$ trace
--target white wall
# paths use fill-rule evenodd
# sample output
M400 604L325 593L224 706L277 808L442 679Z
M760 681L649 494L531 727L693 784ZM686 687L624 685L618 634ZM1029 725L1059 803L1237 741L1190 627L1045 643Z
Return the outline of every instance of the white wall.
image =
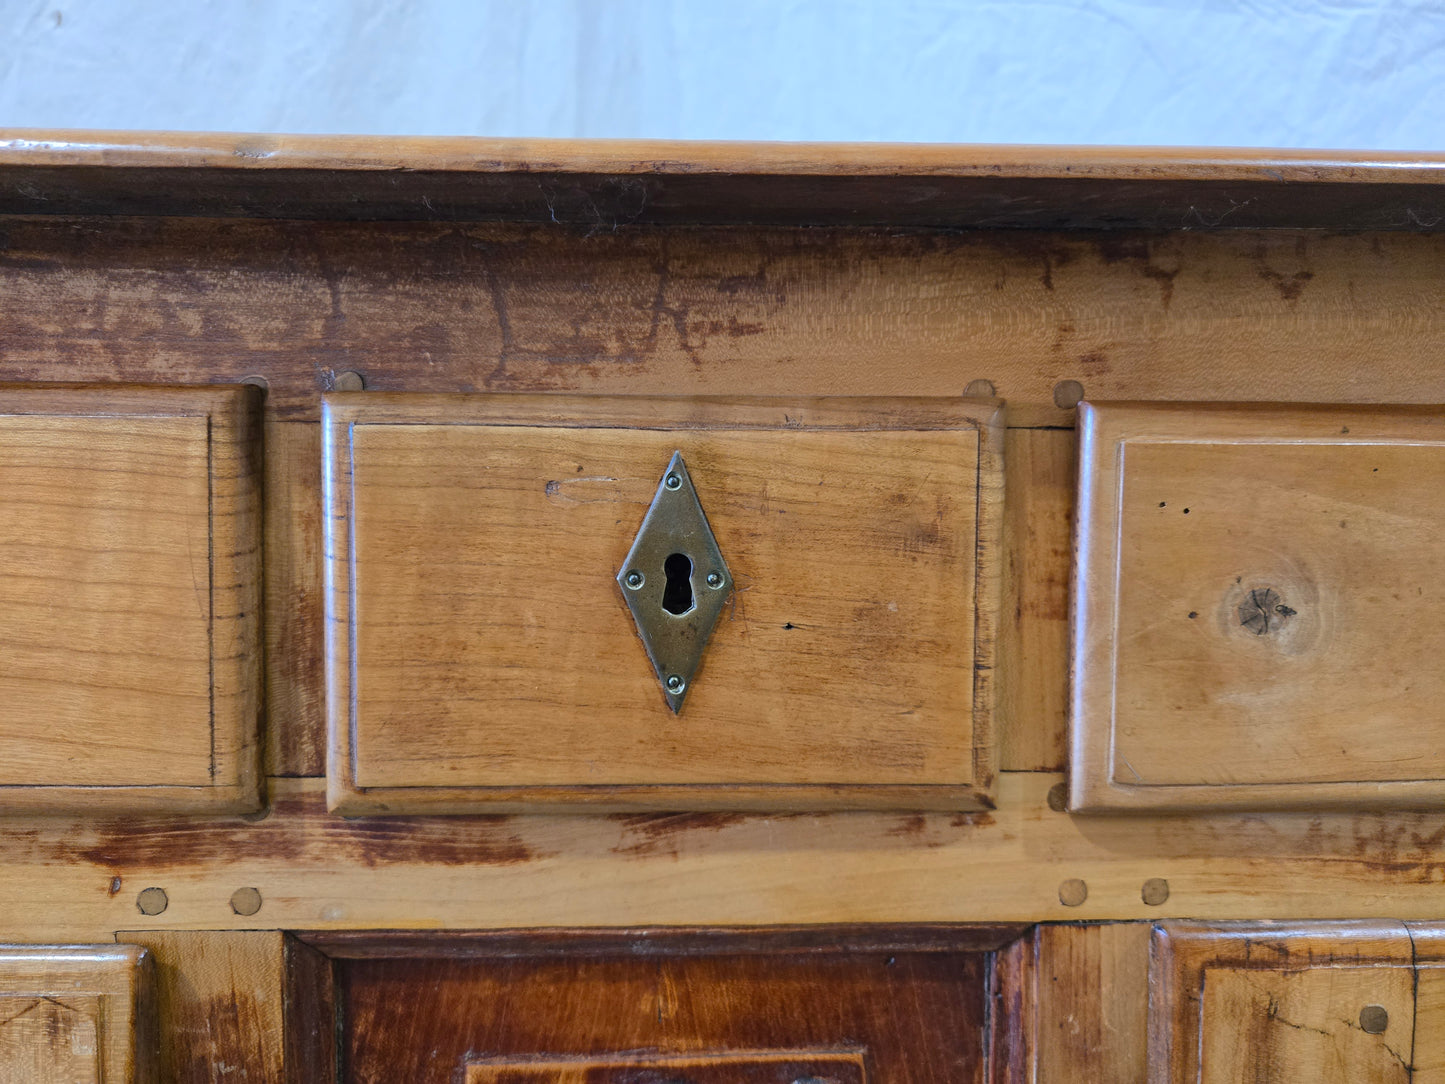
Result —
M813 0L135 0L0 0L0 126L558 136L1176 144L1445 149L1445 0Z

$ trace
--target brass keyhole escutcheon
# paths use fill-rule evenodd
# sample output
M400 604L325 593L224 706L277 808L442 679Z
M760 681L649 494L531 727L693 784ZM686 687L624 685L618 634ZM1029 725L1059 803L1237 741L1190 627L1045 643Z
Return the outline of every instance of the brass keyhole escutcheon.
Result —
M701 662L704 650L731 591L731 577L680 452L674 452L617 579L670 709L679 712Z

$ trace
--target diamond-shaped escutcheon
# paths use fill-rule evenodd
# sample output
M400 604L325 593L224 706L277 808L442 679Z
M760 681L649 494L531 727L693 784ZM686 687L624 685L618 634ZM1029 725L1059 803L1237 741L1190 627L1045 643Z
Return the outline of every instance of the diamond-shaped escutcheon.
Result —
M732 579L700 503L680 452L673 453L645 519L617 578L671 710L679 713L709 638L732 590Z

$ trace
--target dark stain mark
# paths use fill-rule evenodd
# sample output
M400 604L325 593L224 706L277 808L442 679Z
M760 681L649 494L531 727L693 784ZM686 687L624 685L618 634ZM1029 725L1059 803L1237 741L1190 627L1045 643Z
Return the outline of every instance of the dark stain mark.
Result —
M1197 619L1198 615L1198 611L1189 611L1188 618L1192 620Z
M634 857L669 855L678 858L682 842L690 833L719 831L747 820L746 814L725 812L700 812L696 813L677 813L619 815L614 818L624 827L623 839L611 849L612 853Z
M793 630L797 628L797 626L790 622L785 622L782 627L786 630Z
M1241 625L1257 635L1262 636L1279 629L1285 620L1296 615L1297 611L1284 604L1280 595L1272 588L1252 588L1238 608L1238 616Z
M888 830L886 834L892 837L907 838L916 838L922 835L927 826L927 818L919 813L904 818L897 824Z
M1155 244L1165 244L1165 240L1133 236L1116 236L1106 235L1097 240L1097 250L1102 261L1108 265L1123 263L1132 264L1143 277L1155 283L1159 291L1161 306L1167 310L1172 302L1175 280L1183 264L1177 264L1171 269L1160 266L1155 259Z
M1274 286L1284 300L1291 303L1297 302L1305 286L1314 276L1312 272L1302 271L1287 276L1268 268L1260 268L1258 273L1260 277Z
M934 818L921 814L913 814L899 819L885 834L890 837L912 841L931 849L938 848L957 841L960 836L942 830L941 818ZM987 827L995 823L992 814L985 812L973 814L954 814L948 820L947 827L954 829Z
M1078 361L1088 375L1100 375L1111 371L1107 354L1102 351L1092 351L1079 357Z
M59 860L83 860L113 871L134 867L161 869L220 861L309 860L321 855L371 868L394 863L427 863L446 866L515 864L552 856L529 847L513 829L513 816L489 815L454 818L391 816L345 819L328 814L321 799L287 796L274 803L278 816L255 826L241 821L210 822L171 818L108 819L77 827L55 840L50 853ZM114 875L111 884L117 886L121 877ZM304 820L304 833L295 827Z

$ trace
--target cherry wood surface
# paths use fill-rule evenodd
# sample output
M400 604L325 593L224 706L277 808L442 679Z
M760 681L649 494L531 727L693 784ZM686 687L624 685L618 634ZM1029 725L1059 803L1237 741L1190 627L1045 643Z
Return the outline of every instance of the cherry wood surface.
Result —
M0 706L0 811L148 810L235 811L255 809L261 802L261 503L260 392L239 384L189 388L112 385L0 384Z
M370 956L354 941L351 956L335 961L334 994L342 1047L342 1082L374 1084L399 1079L450 1084L465 1065L467 1082L528 1079L488 1076L478 1066L581 1059L613 1065L616 1074L582 1081L672 1079L672 1075L644 1076L648 1060L691 1058L710 1075L672 1068L679 1079L710 1081L773 1080L772 1076L748 1075L780 1057L787 1064L841 1062L864 1070L839 1081L956 1084L985 1080L989 954L967 948L976 938L965 931L958 948L939 943L911 950L835 929L830 946L816 944L800 950L749 944L749 932L719 933L707 952L697 953L688 933L675 936L681 952L671 952L667 933L646 937L639 952L624 930L604 942L584 936L580 950L568 951L565 935L534 935L535 956L518 949L492 956L481 939L451 944L439 937L423 957L394 955L383 935L373 939L381 955Z
M1445 643L1431 634L1445 578L1437 525L1443 511L1438 482L1445 473L1445 411L1437 407L1329 407L1151 403L1085 403L1080 406L1080 493L1074 604L1072 802L1074 809L1365 808L1385 805L1431 807L1445 797L1438 702L1445 690L1436 662Z
M998 622L1002 415L996 402L951 398L740 400L533 396L406 396L362 392L327 398L329 763L333 807L343 812L520 810L577 805L638 810L882 808L972 810L992 804L995 628ZM680 714L668 708L615 579L674 449L682 452L731 575L731 593Z

